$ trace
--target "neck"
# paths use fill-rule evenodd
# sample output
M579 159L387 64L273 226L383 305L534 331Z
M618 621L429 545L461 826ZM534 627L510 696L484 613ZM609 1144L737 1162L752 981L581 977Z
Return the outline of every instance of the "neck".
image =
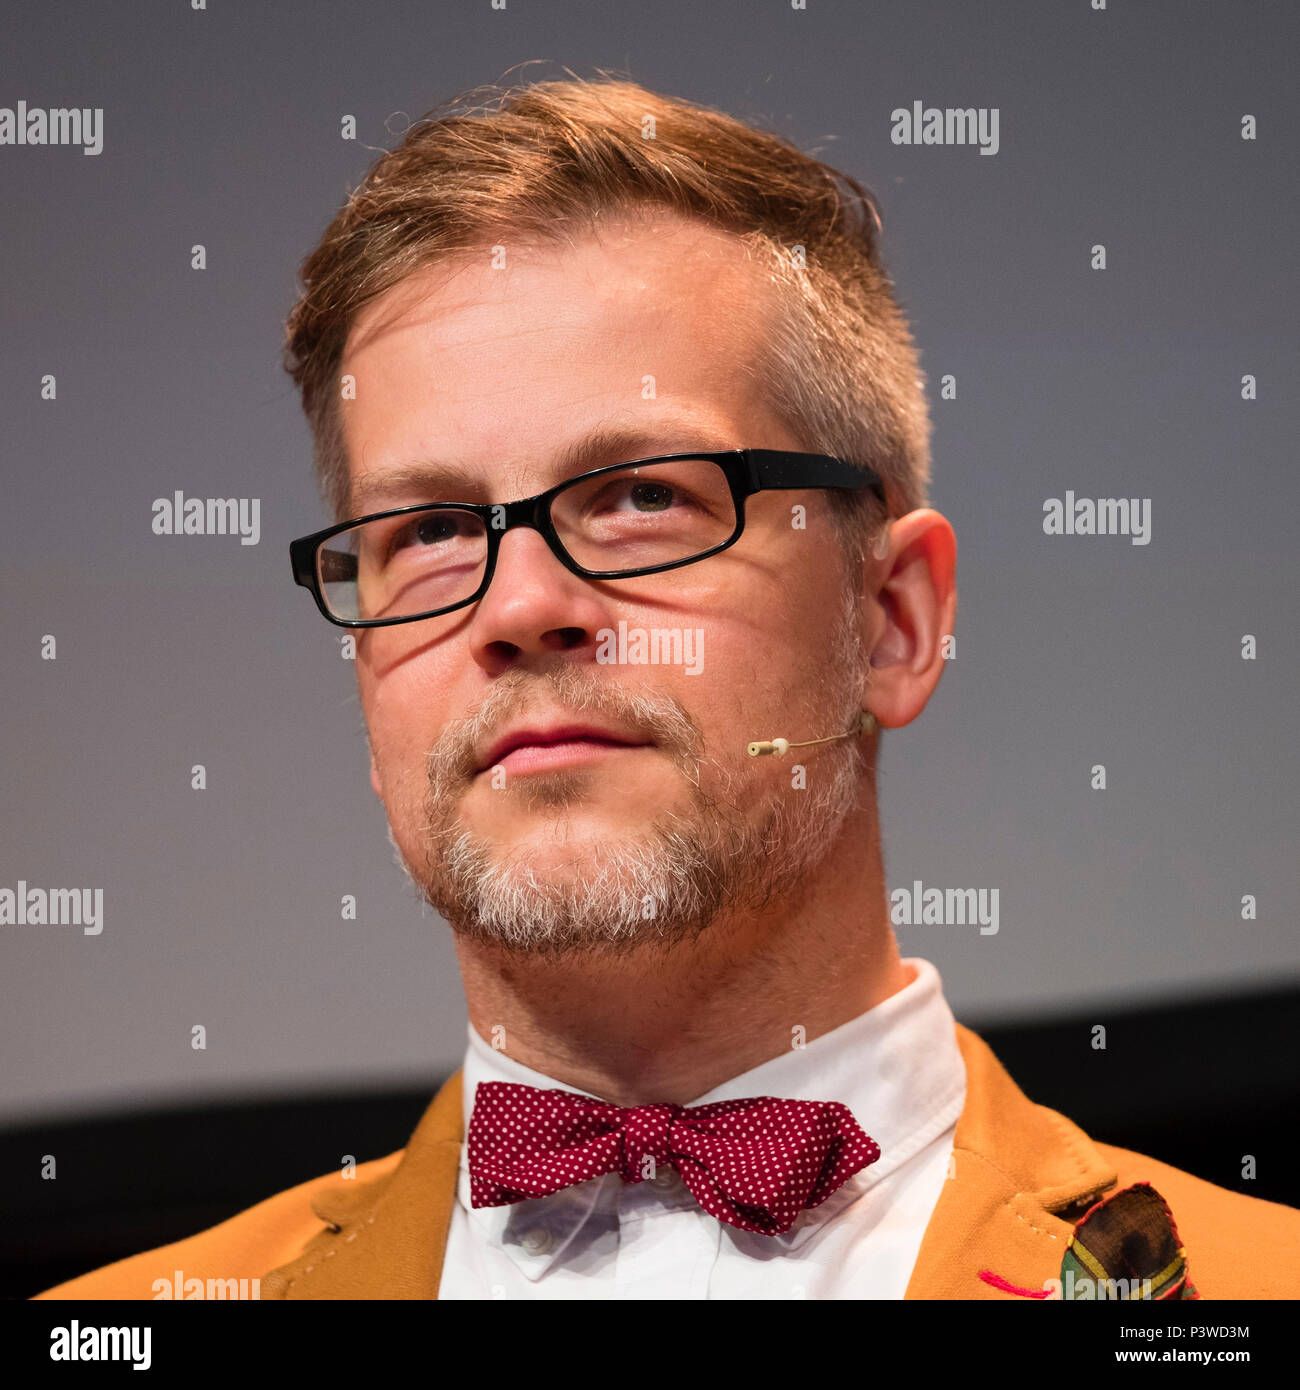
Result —
M824 859L802 882L755 914L715 919L697 939L667 949L650 945L616 958L580 951L560 957L531 956L456 937L472 1027L487 1041L503 1025L505 1055L558 1081L619 1105L687 1104L724 1082L788 1050L797 1036L807 1043L877 1005L909 983L889 922L874 807L850 816Z

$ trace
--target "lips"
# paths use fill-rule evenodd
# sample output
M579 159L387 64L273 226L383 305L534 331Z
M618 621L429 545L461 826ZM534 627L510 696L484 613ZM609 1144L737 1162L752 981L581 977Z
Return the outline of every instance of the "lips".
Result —
M503 735L490 745L480 761L479 772L497 765L512 752L522 747L543 747L561 743L582 742L611 747L632 747L647 746L649 740L589 724L568 723L549 726L532 726L511 731Z

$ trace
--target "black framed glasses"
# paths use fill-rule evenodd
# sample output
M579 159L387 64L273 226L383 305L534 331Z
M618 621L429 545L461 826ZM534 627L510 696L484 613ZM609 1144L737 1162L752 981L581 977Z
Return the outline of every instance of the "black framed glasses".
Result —
M322 614L332 623L349 628L377 627L443 615L478 601L490 586L502 536L513 527L537 529L557 559L572 573L590 579L614 579L653 574L694 563L731 547L743 534L746 498L761 491L824 488L874 492L885 503L884 483L874 471L828 455L757 449L668 454L607 466L570 478L536 496L508 503L428 503L382 512L337 524L290 543L294 580L311 591Z

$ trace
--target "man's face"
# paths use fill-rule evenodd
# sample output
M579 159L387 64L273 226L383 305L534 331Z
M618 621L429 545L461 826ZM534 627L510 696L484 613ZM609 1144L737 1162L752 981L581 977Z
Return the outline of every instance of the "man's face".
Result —
M849 729L861 707L866 674L855 593L848 585L824 493L768 491L747 500L745 533L731 549L675 571L610 581L585 580L564 568L533 529L505 533L489 592L473 606L445 616L361 633L357 670L372 752L372 779L404 866L427 900L463 934L530 950L615 949L689 939L722 911L742 911L809 870L852 809L862 770L856 739L777 759L748 758L747 742L780 734L803 740ZM570 246L508 245L504 268L494 268L489 251L413 275L361 312L341 368L356 378L356 399L343 407L354 515L430 501L506 502L538 493L579 471L662 453L702 449L805 447L778 423L753 365L774 307L770 289L731 237L670 216L614 226ZM678 629L695 643L689 664L611 664L598 659L623 622L628 631ZM394 471L420 461L453 469L457 479L389 486ZM499 741L517 733L539 740L502 754ZM562 456L591 444L584 458L560 472ZM791 786L794 762L806 765L805 787Z

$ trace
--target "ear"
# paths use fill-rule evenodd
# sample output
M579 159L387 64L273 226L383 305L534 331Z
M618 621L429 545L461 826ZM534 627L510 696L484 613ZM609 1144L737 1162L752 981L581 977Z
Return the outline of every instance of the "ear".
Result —
M945 667L944 640L954 629L957 600L955 577L956 539L950 523L933 509L919 509L895 520L890 527L888 552L867 561L864 621L868 629L867 642L872 672L863 700L883 728L903 727L914 720L925 707L937 685Z

